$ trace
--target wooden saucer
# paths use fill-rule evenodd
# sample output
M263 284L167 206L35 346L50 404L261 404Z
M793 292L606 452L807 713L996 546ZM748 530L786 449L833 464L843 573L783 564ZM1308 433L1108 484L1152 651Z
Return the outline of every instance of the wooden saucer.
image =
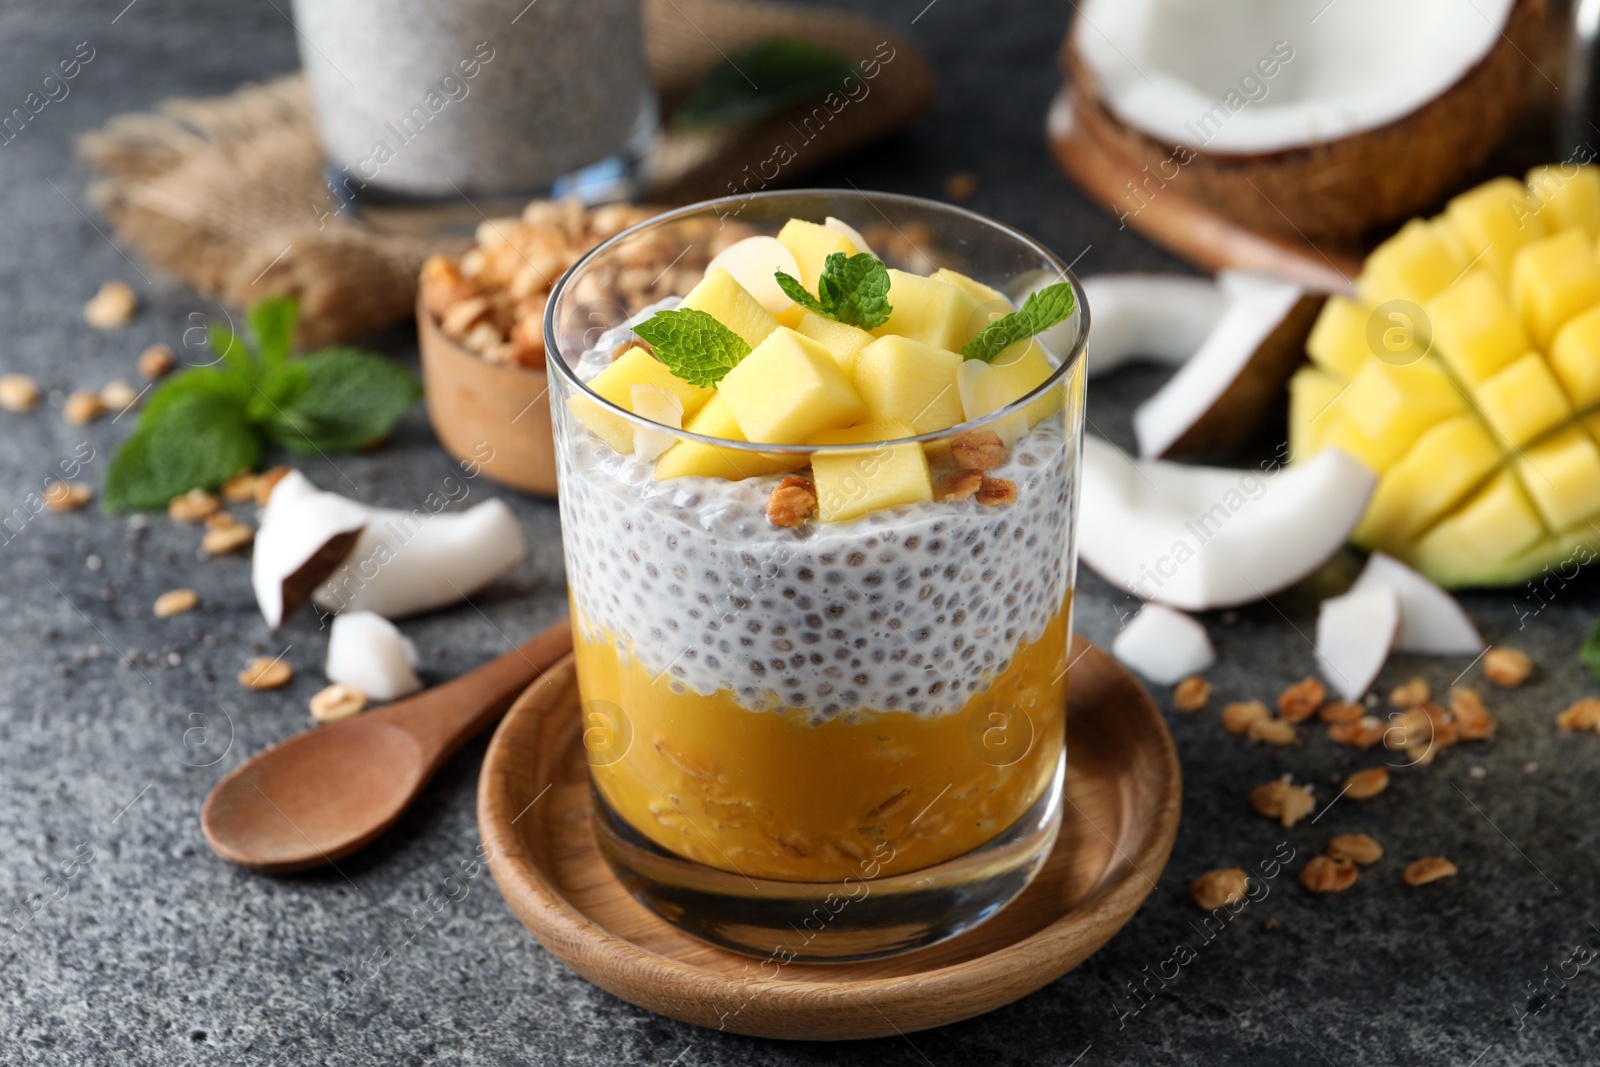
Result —
M712 947L677 930L631 899L603 861L592 830L590 794L580 738L575 674L570 656L524 692L501 723L488 750L479 786L478 818L493 877L514 912L543 946L587 979L633 1004L697 1025L770 1038L829 1040L878 1037L935 1027L991 1011L1046 985L1088 957L1129 920L1159 879L1177 830L1181 797L1180 767L1163 716L1143 688L1106 654L1079 638L1071 673L1065 815L1057 845L1036 881L996 918L950 941L884 960L834 965L787 964L773 979L775 965Z

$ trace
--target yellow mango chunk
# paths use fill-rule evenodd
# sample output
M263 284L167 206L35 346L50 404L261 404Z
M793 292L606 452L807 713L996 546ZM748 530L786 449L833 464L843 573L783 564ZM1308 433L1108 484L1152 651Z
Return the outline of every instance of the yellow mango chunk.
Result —
M1546 348L1559 328L1575 315L1600 303L1600 265L1585 231L1569 230L1525 245L1517 254L1513 262L1511 292L1513 301L1539 348Z
M1493 375L1533 347L1522 321L1488 272L1473 268L1454 284L1432 298L1424 308L1430 321L1433 350L1455 374L1469 384L1475 384Z
M1522 246L1544 234L1544 224L1524 185L1510 178L1497 178L1459 195L1449 201L1443 219L1468 260L1486 268L1501 285L1509 285L1515 254Z
M965 290L938 280L889 268L890 287L888 301L892 308L889 319L871 332L876 336L899 335L934 347L956 352L991 321L979 308L979 302Z
M1557 334L1550 349L1550 361L1553 371L1575 406L1584 409L1600 402L1600 306L1573 317Z
M734 480L791 470L805 465L810 460L807 454L754 453L687 440L679 440L658 459L654 471L658 481L692 475ZM724 398L716 394L683 427L690 432L731 441L745 440Z
M1433 224L1425 220L1413 219L1375 249L1369 256L1357 281L1358 292L1363 302L1373 308L1389 300L1407 300L1420 305L1450 285L1468 265L1468 257L1461 254L1461 248Z
M1445 584L1460 584L1478 572L1496 567L1509 557L1533 546L1544 535L1544 528L1526 494L1512 473L1508 469L1496 476L1461 508L1443 520L1417 542L1409 552L1409 562Z
M818 281L823 271L828 255L839 252L851 257L859 252L848 236L819 224L791 218L780 231L777 238L795 257L801 273L800 281L809 292L816 294Z
M1343 296L1335 295L1329 297L1318 317L1306 342L1307 352L1313 362L1325 371L1342 379L1352 378L1373 355L1367 336L1371 308Z
M1573 414L1571 405L1546 362L1537 352L1530 352L1495 375L1475 386L1473 392L1480 413L1511 447L1519 447L1569 418Z
M1466 410L1466 402L1437 360L1431 358L1400 366L1373 359L1356 375L1337 403L1345 421L1368 439L1385 444L1402 454L1434 423Z
M867 417L871 422L900 421L912 426L916 435L955 426L965 418L956 379L963 358L956 353L899 336L879 337L860 352L855 361L854 385L867 409Z
M1033 392L1055 372L1056 368L1042 347L1033 338L1010 345L987 364L977 360L965 360L958 371L957 382L961 395L965 418L970 421L996 411ZM1020 428L1023 432L1060 408L1062 401L1059 391L1052 391L1029 405L1021 415L1023 421ZM1006 431L997 430L1004 438Z
M843 452L815 453L812 457L813 480L816 486L819 518L824 522L842 522L876 510L932 500L931 478L926 455L919 444L873 444L915 435L915 429L906 422L890 420L816 434L808 443L819 445L868 444L872 447Z
M795 329L801 334L821 344L831 352L847 374L851 374L860 351L874 342L875 338L870 334L854 326L836 321L808 310L804 310Z
M1397 550L1451 508L1501 464L1502 454L1491 434L1475 414L1462 414L1441 422L1423 435L1406 455L1383 473L1354 539L1365 547Z
M781 325L723 377L719 389L747 441L762 443L800 443L819 431L851 425L865 414L865 405L834 357L823 345Z
M710 315L744 340L752 349L760 344L779 324L778 320L761 305L759 301L738 283L728 271L718 268L709 272L683 299L680 308L700 310Z
M1345 384L1332 374L1314 365L1299 369L1290 379L1290 456L1292 462L1303 462L1312 458L1322 449L1327 430L1331 423L1321 418L1343 391Z
M642 347L632 347L587 384L593 392L628 412L634 411L633 387L637 385L654 386L674 396L682 403L685 418L696 412L714 395L715 390L696 386L677 377L663 364ZM625 419L606 411L586 397L578 395L568 398L568 410L620 454L633 453L633 425Z
M1600 449L1580 427L1572 426L1527 449L1516 461L1516 469L1523 486L1550 528L1558 532L1565 530L1600 510Z
M1360 460L1376 472L1382 473L1398 462L1405 453L1406 447L1398 438L1382 439L1371 438L1351 423L1338 404L1333 409L1324 415L1322 421L1328 424L1323 440L1324 447L1330 446L1335 447Z
M949 268L941 267L932 274L931 278L962 289L975 299L990 319L1009 313L1015 309L1005 295L997 290Z
M1534 168L1528 172L1527 179L1530 201L1544 218L1546 232L1553 233L1569 229L1582 229L1592 241L1600 238L1600 171L1592 166L1563 163Z

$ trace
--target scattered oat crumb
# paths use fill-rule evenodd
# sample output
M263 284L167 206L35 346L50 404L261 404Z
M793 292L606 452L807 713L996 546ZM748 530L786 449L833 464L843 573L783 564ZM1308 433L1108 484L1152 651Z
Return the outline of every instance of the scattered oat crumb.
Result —
M102 404L108 411L123 412L138 402L141 394L127 382L120 380L115 380L102 387L99 394Z
M1345 794L1356 800L1368 799L1382 793L1388 786L1390 777L1386 768L1379 766L1355 772L1346 779Z
M367 703L366 695L358 687L342 684L331 684L311 697L309 705L313 718L322 723L330 723L351 717L363 711Z
M945 180L945 191L948 199L959 202L971 199L976 193L978 189L978 179L974 173L967 171L958 171L950 174Z
M1191 676L1179 682L1173 693L1173 704L1178 711L1190 713L1202 710L1208 703L1212 688L1209 682L1198 676Z
M1397 707L1408 708L1422 704L1431 698L1431 689L1428 682L1420 676L1415 676L1406 682L1392 690L1389 696L1389 702Z
M202 538L201 550L208 555L214 556L228 553L244 547L252 542L255 532L251 526L234 521L208 528Z
M104 283L96 294L84 305L83 314L85 322L93 328L105 330L117 328L131 321L137 309L138 303L136 294L126 283L119 280L112 280Z
M1448 692L1449 707L1454 719L1460 739L1470 741L1487 739L1493 736L1497 728L1497 722L1487 708L1477 691L1468 687L1452 686Z
M1290 723L1298 723L1308 718L1317 711L1322 704L1326 695L1323 683L1313 677L1307 677L1285 689L1276 701L1281 718Z
M1431 741L1433 736L1433 721L1423 708L1419 707L1410 707L1396 715L1391 716L1392 726L1383 734L1383 744L1390 749L1403 749L1411 745Z
M1458 874L1458 868L1446 858L1436 856L1420 859L1407 866L1402 873L1402 879L1407 886L1416 887Z
M1372 715L1364 715L1354 722L1333 724L1328 727L1327 736L1336 743L1350 745L1362 750L1367 750L1384 738L1386 731L1383 721Z
M1323 723L1336 724L1352 723L1360 719L1365 713L1365 708L1361 704L1342 701L1332 701L1323 705L1318 712L1318 717Z
M1338 834L1331 838L1325 851L1326 855L1336 860L1346 860L1362 866L1368 866L1382 858L1383 849L1375 839L1365 833Z
M786 528L796 528L802 525L817 512L817 501L815 484L808 478L792 475L783 479L773 490L769 498L766 511L769 522L776 526Z
M293 668L280 658L255 657L249 661L246 668L238 674L238 680L243 686L255 690L265 690L278 688L288 683L293 678Z
M290 472L291 467L279 465L260 474L256 480L254 492L258 507L264 507L267 503L273 490L281 479Z
M75 391L66 398L63 408L63 417L71 425L85 425L101 417L105 412L105 406L99 394L86 391Z
M31 411L37 404L41 393L33 378L20 374L6 374L0 377L0 407L12 412L21 413Z
M1004 462L1006 455L1006 446L998 434L987 430L975 430L956 437L951 443L951 456L962 468L983 472L995 469Z
M1285 746L1295 744L1298 739L1298 732L1292 724L1282 719L1263 717L1250 722L1246 730L1246 736L1249 740L1274 745Z
M1289 828L1315 808L1315 802L1311 791L1303 786L1295 785L1284 779L1277 779L1255 787L1249 795L1249 802L1256 812L1268 818L1278 819L1285 828Z
M960 470L943 476L934 486L934 496L936 500L942 502L968 499L977 494L984 480L982 473L975 470Z
M94 491L89 484L78 482L51 481L46 487L43 495L46 506L52 511L63 512L81 509L93 499Z
M1475 781L1481 781L1485 779L1487 775L1485 768L1481 766L1472 766L1468 772L1470 778Z
M1299 875L1299 881L1309 891L1315 894L1342 892L1350 888L1357 880L1357 868L1352 863L1325 855L1319 855L1312 858Z
M1194 880L1190 887L1190 896L1194 903L1203 910L1211 911L1243 899L1247 891L1248 879L1242 868L1234 867L1226 869L1215 869L1206 872Z
M982 505L991 506L1008 504L1016 500L1018 491L1014 482L1008 479L993 478L984 475L976 494L977 501Z
M1483 658L1483 668L1485 677L1492 683L1502 688L1514 688L1524 683L1532 672L1532 662L1526 654L1514 648L1498 646L1489 649Z
M196 488L187 493L174 498L168 503L168 514L172 519L182 522L198 522L216 513L222 505L216 496L202 489Z
M1587 731L1600 729L1600 701L1592 697L1586 697L1572 704L1557 716L1556 723L1563 731Z
M1269 717L1269 710L1261 701L1251 700L1226 704L1219 719L1223 727L1231 733L1242 735L1247 733L1252 723Z
M259 475L249 471L243 471L226 481L221 487L220 491L223 498L230 503L241 503L255 500Z
M153 612L157 618L166 618L189 612L198 605L198 596L194 589L187 588L178 588L163 593L154 601Z
M1524 773L1529 774L1535 774L1539 769L1539 765L1537 761L1529 761L1524 764L1523 769Z
M140 375L147 379L157 379L169 373L176 364L172 348L164 344L154 344L145 348L138 357L137 368Z

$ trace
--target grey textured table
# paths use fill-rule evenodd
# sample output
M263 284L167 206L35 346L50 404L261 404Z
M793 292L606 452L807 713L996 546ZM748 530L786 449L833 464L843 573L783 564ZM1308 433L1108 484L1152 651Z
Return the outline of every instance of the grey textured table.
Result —
M1600 947L1596 900L1600 836L1592 810L1600 737L1559 737L1551 717L1572 698L1595 689L1572 655L1600 602L1593 577L1568 584L1519 630L1525 590L1487 591L1464 598L1487 637L1525 647L1540 665L1533 685L1492 699L1503 728L1493 744L1460 747L1366 805L1338 804L1320 824L1283 831L1249 813L1244 793L1286 770L1315 782L1325 799L1337 774L1375 761L1320 739L1292 751L1249 746L1218 729L1214 714L1170 718L1185 768L1183 825L1171 862L1138 917L1086 965L1009 1008L942 1030L849 1045L766 1042L694 1029L632 1008L573 976L528 938L484 875L461 901L434 916L421 904L475 850L474 789L482 741L459 754L395 831L336 871L283 880L254 877L216 861L199 836L198 804L214 779L249 753L304 727L325 639L305 620L269 636L252 604L243 559L196 562L197 532L153 516L146 529L93 511L38 517L4 540L0 650L0 976L0 1063L147 1063L996 1064L1572 1064L1597 1061L1600 979L1592 966L1564 984L1553 977L1580 942ZM0 368L34 374L53 396L35 415L1 417L0 500L8 511L84 440L96 451L86 477L98 483L123 424L70 428L59 415L61 392L127 375L144 343L175 340L204 301L130 264L102 235L70 156L70 138L115 113L287 71L297 63L285 3L160 0L37 3L0 6L0 110L7 113L84 39L96 50L66 99L51 104L0 155ZM943 78L937 109L910 133L816 179L936 196L953 169L979 175L975 208L1038 234L1084 271L1180 268L1088 205L1050 165L1041 139L1042 115L1058 80L1052 57L1071 4L915 0L870 6L927 48ZM431 678L449 677L532 632L565 610L555 507L506 493L528 531L533 556L477 605L408 622ZM1304 860L1336 831L1370 830L1390 853L1346 895L1312 899L1284 873L1268 896L1208 942L1185 888L1205 868L1265 860L1285 838ZM1217 698L1270 697L1309 671L1316 600L1350 578L1348 559L1269 604L1206 620L1218 645ZM417 410L383 452L338 460L362 499L397 505L416 500L452 470ZM134 282L146 309L130 329L103 335L81 325L80 306L103 279ZM1126 445L1128 407L1159 379L1132 371L1093 388L1092 422ZM232 681L249 649L284 646L300 674L285 691L250 695ZM1081 630L1105 643L1133 603L1088 575L1078 604ZM1401 864L1437 852L1456 860L1461 876L1418 892L1400 886ZM180 583L198 587L204 610L157 626L148 613L155 595ZM1398 659L1383 684L1420 672L1443 687L1466 663ZM1173 976L1168 960L1182 941L1196 956ZM410 340L397 332L386 346L411 361Z

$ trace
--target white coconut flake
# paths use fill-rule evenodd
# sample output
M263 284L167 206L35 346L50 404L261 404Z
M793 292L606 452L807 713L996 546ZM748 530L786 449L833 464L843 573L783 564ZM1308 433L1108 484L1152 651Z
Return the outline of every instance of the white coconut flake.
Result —
M1215 651L1205 627L1193 617L1158 604L1147 604L1127 624L1112 642L1111 651L1116 658L1155 684L1169 685L1205 670L1216 661Z
M330 631L325 671L330 682L357 687L370 699L381 701L394 700L423 688L415 670L418 659L414 645L387 619L367 610L342 613L334 619Z
M1394 558L1381 552L1374 552L1352 588L1351 592L1378 587L1391 589L1400 597L1402 620L1397 646L1398 651L1436 655L1476 655L1484 649L1485 642L1468 615L1454 597L1427 578Z
M1401 624L1401 601L1393 588L1374 586L1323 601L1319 608L1316 630L1316 655L1325 680L1347 701L1358 702L1372 686L1394 646Z

